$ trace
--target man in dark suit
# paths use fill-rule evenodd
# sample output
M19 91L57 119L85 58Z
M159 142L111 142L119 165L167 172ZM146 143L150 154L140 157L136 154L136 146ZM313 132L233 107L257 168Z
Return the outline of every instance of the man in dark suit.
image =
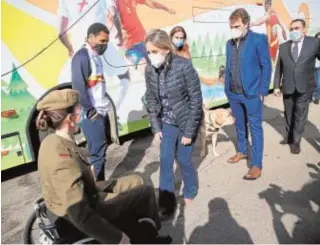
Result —
M284 106L284 110L286 122L286 136L279 144L289 144L291 149L291 154L299 154L301 151L300 145L301 139L308 116L309 104L312 98L312 95L315 88L315 81L314 70L316 58L320 59L320 43L318 39L312 37L306 36L306 24L304 20L300 19L296 19L291 22L290 29L290 40L280 45L279 49L279 53L274 80L274 93L276 96L280 96L280 87L282 87Z
M248 127L250 129L252 140L252 166L249 171L243 178L249 180L254 180L260 177L262 168L263 148L263 130L262 125L264 96L268 95L272 69L267 39L266 35L255 33L249 30L250 17L245 9L241 8L236 10L230 15L229 22L232 33L232 39L227 42L226 52L227 56L225 75L225 91L235 119L235 123L237 134L238 146L237 153L227 161L230 163L236 163L243 159L248 159Z

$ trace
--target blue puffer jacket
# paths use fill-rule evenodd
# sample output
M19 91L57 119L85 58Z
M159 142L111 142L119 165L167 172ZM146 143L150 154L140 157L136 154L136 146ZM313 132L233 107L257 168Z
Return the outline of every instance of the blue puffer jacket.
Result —
M202 119L203 112L202 109L202 96L199 77L197 72L194 68L191 61L182 57L172 54L168 54L165 66L165 84L170 107L172 108L173 115L176 120L176 122L185 137L195 139ZM150 119L153 133L160 132L162 127L161 116L161 112L162 108L159 93L159 86L158 75L155 69L152 65L148 64L146 68L146 86L147 88L145 97L147 104L147 109Z

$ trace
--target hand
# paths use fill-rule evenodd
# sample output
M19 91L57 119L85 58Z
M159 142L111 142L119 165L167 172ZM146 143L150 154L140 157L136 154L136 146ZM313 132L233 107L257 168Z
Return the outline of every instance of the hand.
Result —
M118 39L118 44L116 44L120 47L123 45L124 41L123 35L119 32L118 32L116 36L114 37Z
M94 121L99 118L100 115L99 114L96 110L97 109L94 109L90 110L87 114L87 118L92 121Z
M162 132L159 132L155 134L155 139L157 142L161 142L161 140L163 136L162 137Z
M72 48L69 48L68 51L68 56L71 57L73 56L74 52Z
M118 42L119 41L117 45L120 47L122 47L124 43L124 38L122 36L118 38Z
M280 96L281 92L280 93L280 89L274 89L274 92L273 92L275 96L278 96L276 97Z
M186 145L190 145L192 141L192 139L191 138L183 137L182 136L181 143L181 144Z
M168 12L173 15L177 14L176 13L176 11L172 9L168 9Z
M122 233L122 238L119 244L130 244L130 238L124 233Z
M96 180L95 176L94 167L95 166L91 165L90 168L94 179Z

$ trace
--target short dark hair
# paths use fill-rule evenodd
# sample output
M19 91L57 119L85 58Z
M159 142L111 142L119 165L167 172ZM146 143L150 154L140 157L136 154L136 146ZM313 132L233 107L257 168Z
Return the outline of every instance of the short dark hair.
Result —
M96 36L100 34L100 32L105 32L103 33L109 34L109 30L108 29L104 24L100 23L95 23L91 25L90 25L87 31L87 39L91 34L95 36Z
M243 8L239 8L235 10L231 13L231 14L229 18L229 21L233 22L239 20L237 19L241 19L242 23L245 24L245 25L250 23L250 16L247 11Z
M305 20L301 19L296 19L292 20L290 25L296 22L301 22L304 28L306 27L306 23Z
M317 39L320 35L320 32L319 32L315 34L315 36Z

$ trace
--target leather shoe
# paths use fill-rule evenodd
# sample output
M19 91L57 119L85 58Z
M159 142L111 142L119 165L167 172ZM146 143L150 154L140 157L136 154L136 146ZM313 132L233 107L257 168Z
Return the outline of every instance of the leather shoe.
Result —
M165 190L159 190L158 211L159 219L162 221L169 219L173 216L176 210L177 204L175 194Z
M243 153L238 152L237 154L232 157L228 159L228 163L237 163L241 160L249 158L248 157L248 156L243 154Z
M290 146L291 153L294 154L299 154L301 151L301 149L299 145L295 144L294 144Z
M252 167L251 167L247 174L243 177L243 179L248 180L254 180L258 179L261 175L261 171L262 173L261 169L255 166L254 166Z
M171 244L172 242L172 237L169 235L165 235L167 236L157 236L153 242L153 244Z
M286 145L289 144L288 140L286 139L282 139L279 143L282 145Z

